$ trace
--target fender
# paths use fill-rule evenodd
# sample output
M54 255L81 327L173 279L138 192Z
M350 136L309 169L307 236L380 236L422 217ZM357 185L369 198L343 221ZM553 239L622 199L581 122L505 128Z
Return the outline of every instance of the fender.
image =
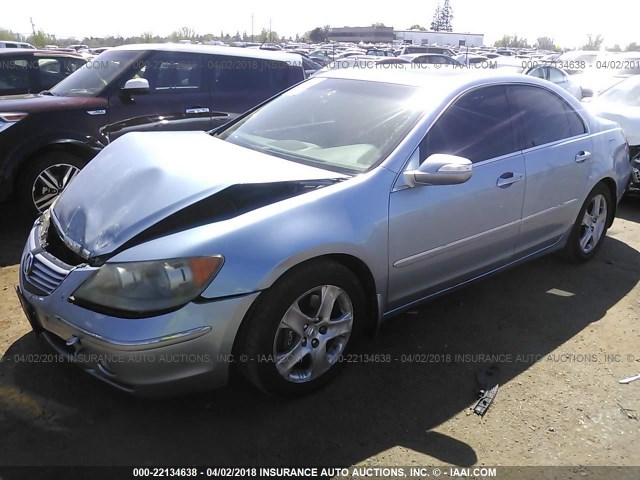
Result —
M17 173L27 159L40 152L52 149L71 149L89 159L95 157L108 143L106 137L94 138L80 135L76 133L61 134L48 135L32 139L22 144L12 151L7 158L5 164L5 176L12 183Z

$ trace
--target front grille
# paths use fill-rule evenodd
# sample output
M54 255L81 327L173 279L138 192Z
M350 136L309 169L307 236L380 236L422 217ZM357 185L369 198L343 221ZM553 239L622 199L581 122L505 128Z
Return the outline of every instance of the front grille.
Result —
M640 185L640 168L638 168L634 166L632 169L632 183L634 183L636 185Z
M30 272L26 272L25 278L29 285L25 285L26 288L39 295L49 295L59 286L66 277L69 272L66 270L52 263L41 255L34 255ZM30 286L34 287L36 291L28 287Z

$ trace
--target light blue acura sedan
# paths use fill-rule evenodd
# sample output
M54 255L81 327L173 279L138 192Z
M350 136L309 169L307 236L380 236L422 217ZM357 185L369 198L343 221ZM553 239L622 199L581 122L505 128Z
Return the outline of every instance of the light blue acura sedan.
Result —
M223 386L231 373L242 373L261 390L278 395L298 395L319 388L337 373L345 355L362 334L375 331L381 321L423 301L536 256L562 249L573 262L587 261L598 253L631 174L627 144L617 124L591 116L575 98L547 81L516 74L343 69L323 73L292 88L214 132L130 133L106 147L78 176L33 227L23 252L18 294L34 330L66 358L108 384L136 395L158 395Z

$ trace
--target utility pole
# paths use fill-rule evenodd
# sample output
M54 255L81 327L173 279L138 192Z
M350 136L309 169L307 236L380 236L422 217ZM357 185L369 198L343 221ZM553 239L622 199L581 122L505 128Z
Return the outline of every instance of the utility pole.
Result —
M32 32L34 38L36 34L35 25L33 21L32 17L30 17L30 21L32 28Z
M272 21L270 17L269 30L269 43L272 43Z
M254 40L254 15L252 12L251 19L251 41L253 44Z

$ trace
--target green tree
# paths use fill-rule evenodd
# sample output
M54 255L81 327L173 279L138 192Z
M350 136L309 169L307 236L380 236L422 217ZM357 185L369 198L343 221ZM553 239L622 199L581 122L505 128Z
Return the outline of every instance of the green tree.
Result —
M453 10L450 4L449 0L444 0L443 6L441 10L441 31L451 32L453 31L452 22L454 17L453 14Z
M631 42L625 49L625 51L640 51L640 45L639 45L635 42Z
M5 41L3 40L10 41L18 41L18 37L12 32L8 30L4 29L0 29L0 40Z
M554 50L556 49L554 40L552 38L548 37L539 37L536 42L535 46L539 49L546 50Z
M450 4L449 0L444 0L443 5L438 4L435 10L431 24L431 31L444 31L449 32L453 31L452 25L453 15L453 10Z
M43 48L47 45L56 43L56 39L55 36L50 35L45 32L41 29L34 34L28 37L27 41L34 46L39 48Z
M528 39L520 38L516 35L512 36L504 35L499 41L494 42L494 46L498 47L519 48L529 48L530 46L527 40Z
M581 48L584 50L595 50L595 51L599 50L602 45L604 38L599 34L594 37L591 33L587 35L588 40L587 44L586 44Z
M261 33L257 36L257 41L263 43L276 43L279 41L279 37L276 31L270 31L265 28L263 28Z
M431 31L440 31L441 29L441 8L439 4L438 4L435 10L431 24Z
M385 24L381 22L376 22L375 24L374 22L371 26L376 28L385 27Z
M181 40L194 40L196 36L196 33L194 29L189 27L182 27L182 28L171 33L169 40L173 42L177 42Z
M613 47L607 48L607 51L612 52L621 52L622 50L619 44L615 44Z
M415 24L410 27L409 26L409 30L414 30L427 31L427 28L424 27L418 24Z
M315 28L309 32L309 39L314 43L320 43L326 41L326 35L324 29L320 27Z
M150 32L145 32L141 34L140 38L142 43L153 43L154 41L154 37L152 33Z

